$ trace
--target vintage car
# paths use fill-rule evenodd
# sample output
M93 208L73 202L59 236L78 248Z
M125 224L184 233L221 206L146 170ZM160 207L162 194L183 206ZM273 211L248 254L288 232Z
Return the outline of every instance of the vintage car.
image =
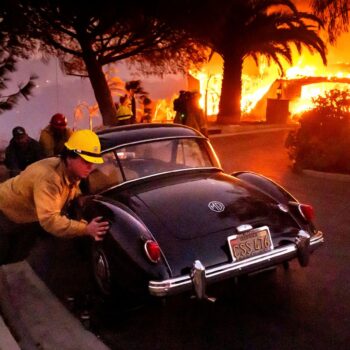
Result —
M88 220L99 215L110 222L110 229L104 241L93 243L92 252L94 276L101 291L106 295L115 295L120 290L126 290L137 295L151 295L157 297L164 297L190 291L202 300L207 298L207 285L255 272L280 264L286 264L293 259L298 259L302 267L308 264L310 254L324 242L323 233L317 230L312 223L313 209L310 205L300 203L283 188L262 175L247 171L228 174L223 171L209 140L194 129L174 124L140 124L111 128L98 132L102 147L104 163L95 167L83 186L86 197L74 215Z

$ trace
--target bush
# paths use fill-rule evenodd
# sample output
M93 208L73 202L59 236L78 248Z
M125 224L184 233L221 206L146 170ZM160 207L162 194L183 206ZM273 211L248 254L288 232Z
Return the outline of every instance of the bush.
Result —
M325 96L321 96L313 100L315 108L306 112L301 116L299 128L288 135L285 146L287 147L289 155L296 169L311 169L320 171L344 173L350 174L350 91L331 90Z

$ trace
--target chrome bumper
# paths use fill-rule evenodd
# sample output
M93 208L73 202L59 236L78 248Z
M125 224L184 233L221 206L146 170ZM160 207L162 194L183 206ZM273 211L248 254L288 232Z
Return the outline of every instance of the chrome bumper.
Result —
M240 275L257 271L292 259L297 258L302 266L307 266L309 254L324 243L324 237L322 232L318 231L315 235L310 238L308 234L304 231L300 231L295 241L295 244L290 244L273 250L258 256L252 257L242 261L230 263L213 268L205 269L198 260L194 262L193 268L191 274L176 278L172 278L161 281L150 281L148 286L150 294L154 296L161 297L177 294L186 291L194 290L198 297L205 294L205 284L209 284L225 280ZM205 277L205 283L202 284L204 289L201 291L194 276L200 275Z

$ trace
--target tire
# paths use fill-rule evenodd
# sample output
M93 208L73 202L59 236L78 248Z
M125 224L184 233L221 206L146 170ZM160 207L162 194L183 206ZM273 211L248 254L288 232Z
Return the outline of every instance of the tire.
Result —
M93 276L98 289L105 299L113 298L125 298L129 295L131 295L131 291L126 284L121 283L126 276L130 277L130 274L124 270L126 257L121 255L121 251L117 247L112 241L107 238L102 242L93 242L91 256Z
M113 289L112 276L111 265L111 261L106 251L101 244L92 244L92 268L93 276L99 290L103 295L103 296L108 297L112 295Z
M99 293L102 298L108 305L112 305L119 310L128 309L138 307L145 302L145 294L139 294L128 288L126 285L122 285L118 279L121 278L120 272L123 268L123 264L115 256L115 250L111 250L109 245L104 242L93 243L91 253L92 271L94 280ZM122 274L124 277L126 274ZM128 273L127 276L131 276Z

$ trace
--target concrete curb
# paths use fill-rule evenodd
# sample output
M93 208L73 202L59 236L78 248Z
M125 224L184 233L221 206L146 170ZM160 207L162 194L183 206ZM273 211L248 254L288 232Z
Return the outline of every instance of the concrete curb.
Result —
M214 138L225 137L240 134L246 134L261 133L278 131L285 130L291 130L295 128L295 125L283 124L273 124L269 125L231 125L217 126L213 126L209 128L209 137L210 139Z
M59 301L33 271L26 261L18 263L0 266L0 294L1 292L0 304L1 310L10 330L17 342L20 348L26 350L38 349L53 350L61 349L64 350L108 350L109 348L103 343L92 333L86 330L83 326ZM1 337L0 340L0 349L8 350L5 346Z
M25 326L21 321L21 319L17 314L15 307L12 303L10 293L10 287L7 280L5 267L0 266L0 271L0 308L1 312L5 319L8 327L8 332L10 332L13 340L22 349L34 350L37 349L34 339L32 339ZM1 336L0 349L4 346L3 341ZM6 349L6 347L3 348Z
M340 181L345 182L350 182L350 175L345 174L331 173L322 172L311 170L305 169L301 172L305 175L314 177L323 178L327 179Z
M0 314L0 340L1 338L0 346L0 350L20 350L20 348L18 344L11 333Z

